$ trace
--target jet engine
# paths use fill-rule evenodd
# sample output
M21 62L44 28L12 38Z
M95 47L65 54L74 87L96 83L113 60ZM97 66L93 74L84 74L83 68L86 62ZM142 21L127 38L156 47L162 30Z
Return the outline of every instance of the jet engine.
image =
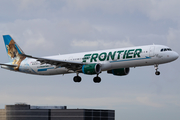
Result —
M108 70L107 73L115 75L120 76L128 75L130 70L130 68L120 68L118 69Z
M95 64L91 64L83 65L82 68L82 72L85 74L89 74L90 75L95 74L99 74L101 71L101 65L99 64L93 63Z

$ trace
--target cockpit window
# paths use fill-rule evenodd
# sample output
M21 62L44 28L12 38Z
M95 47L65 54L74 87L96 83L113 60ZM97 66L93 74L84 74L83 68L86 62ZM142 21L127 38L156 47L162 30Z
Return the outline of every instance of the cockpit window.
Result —
M160 50L162 51L160 52L167 51L172 51L172 49L168 48L164 48Z
M166 50L171 51L173 51L169 48Z

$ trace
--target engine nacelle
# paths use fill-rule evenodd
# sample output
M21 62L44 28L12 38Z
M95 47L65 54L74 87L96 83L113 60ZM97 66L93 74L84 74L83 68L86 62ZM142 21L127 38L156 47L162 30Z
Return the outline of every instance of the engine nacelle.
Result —
M97 63L93 64L83 65L82 70L83 73L86 74L92 75L93 74L99 74L101 72L101 68L100 64L95 64Z
M107 73L119 76L123 76L129 74L130 68L120 68L118 69L108 70Z

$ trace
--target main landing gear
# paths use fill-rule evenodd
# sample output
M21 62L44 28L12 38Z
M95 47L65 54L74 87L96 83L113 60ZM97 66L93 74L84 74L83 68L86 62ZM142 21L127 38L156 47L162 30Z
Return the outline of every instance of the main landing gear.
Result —
M80 80L82 80L80 76L79 77L77 73L77 76L76 76L73 78L74 82L78 83L82 81ZM98 78L98 74L95 78L94 76L93 82L94 80L94 83L100 83L101 82L101 78L99 76Z
M101 78L99 76L98 78L98 74L96 77L94 77L93 81L96 83L100 83L101 82Z
M158 70L158 65L156 65L158 64L154 65L156 72L155 73L156 75L160 75L160 72Z

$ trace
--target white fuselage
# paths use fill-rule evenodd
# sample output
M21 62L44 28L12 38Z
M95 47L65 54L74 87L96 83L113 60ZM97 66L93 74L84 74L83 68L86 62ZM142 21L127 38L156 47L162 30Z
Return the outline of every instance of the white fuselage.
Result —
M104 71L121 68L137 67L141 66L156 65L166 63L173 61L178 58L179 55L175 52L170 49L168 49L168 47L160 45L149 45L145 46L131 47L125 48L113 49L97 51L79 53L60 55L45 57L43 58L49 58L59 60L77 62L81 62L87 64L95 63L99 63L101 66L101 70ZM72 73L76 71L68 70L67 68L59 66L59 67L53 65L47 64L42 64L38 61L35 59L29 58L25 58L27 59L23 60L20 66L19 71L21 72L33 74L44 75L50 75L63 74ZM6 66L2 66L2 68L8 69L10 68ZM162 49L166 49L165 51L161 51Z

